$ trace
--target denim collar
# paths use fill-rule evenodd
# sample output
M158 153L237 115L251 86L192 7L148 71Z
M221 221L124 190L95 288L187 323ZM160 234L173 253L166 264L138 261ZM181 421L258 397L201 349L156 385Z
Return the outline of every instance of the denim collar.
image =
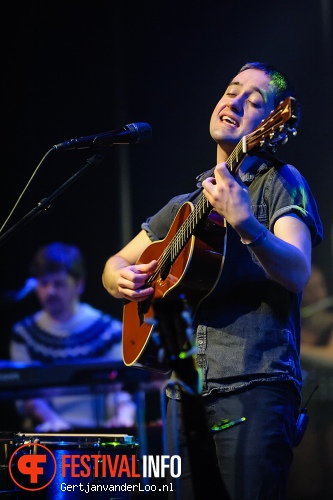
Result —
M260 163L258 167L258 162L255 163L250 170L243 174L240 178L246 185L250 185L253 180L257 176L261 175L266 172L271 168L271 164L269 167L266 163L262 163L262 160L258 159ZM196 178L198 188L202 188L202 181L209 177L213 176L215 167L214 167L200 174Z

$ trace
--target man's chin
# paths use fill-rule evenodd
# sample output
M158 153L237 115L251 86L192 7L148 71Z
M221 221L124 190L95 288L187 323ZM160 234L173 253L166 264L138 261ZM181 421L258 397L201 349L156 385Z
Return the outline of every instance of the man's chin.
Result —
M239 141L239 139L238 134L236 138L236 134L228 133L225 132L220 130L216 131L212 130L214 131L211 131L211 136L216 143L222 147L232 146L233 147L237 145Z
M45 304L44 308L47 313L52 316L56 316L62 313L64 310L63 306L57 302L58 303L53 303Z

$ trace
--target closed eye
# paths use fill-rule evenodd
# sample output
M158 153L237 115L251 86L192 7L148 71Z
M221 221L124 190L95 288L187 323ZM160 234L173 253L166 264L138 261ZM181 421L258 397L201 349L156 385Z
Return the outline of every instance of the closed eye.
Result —
M249 102L251 105L252 106L257 109L261 107L261 104L258 103L253 101L249 100Z

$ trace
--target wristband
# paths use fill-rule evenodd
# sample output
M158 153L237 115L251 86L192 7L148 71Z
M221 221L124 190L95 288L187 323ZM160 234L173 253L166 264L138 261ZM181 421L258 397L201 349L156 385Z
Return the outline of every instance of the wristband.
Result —
M266 240L267 234L267 228L263 226L261 226L261 230L259 234L252 242L248 243L244 242L241 238L241 242L245 245L251 248L261 244Z

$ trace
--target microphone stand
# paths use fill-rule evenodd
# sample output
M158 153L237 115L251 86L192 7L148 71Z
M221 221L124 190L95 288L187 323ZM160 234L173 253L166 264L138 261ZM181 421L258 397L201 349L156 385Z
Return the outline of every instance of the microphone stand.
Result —
M191 310L184 298L172 299L166 297L154 299L154 311L155 331L159 333L162 346L174 375L165 386L171 390L174 397L169 403L174 405L172 409L174 421L173 437L175 441L175 449L178 445L179 431L177 427L174 400L177 392L181 393L182 419L186 440L193 491L193 499L200 500L207 497L212 486L218 488L220 500L227 500L229 497L220 477L216 478L217 472L215 460L210 447L212 437L206 418L206 414L201 392L201 377L194 358L195 348L192 344L193 331L190 320ZM182 492L179 478L176 478L174 483L175 487L175 496L176 500L182 500ZM167 436L165 432L163 440L166 455L168 455ZM162 408L162 415L165 419L166 410Z
M100 152L88 159L84 167L83 167L71 177L66 181L49 196L43 199L29 212L24 216L14 225L1 236L0 237L0 244L7 240L11 236L20 228L41 212L46 211L51 208L51 202L59 195L68 187L72 184L86 172L90 168L99 165L103 160L106 155Z

